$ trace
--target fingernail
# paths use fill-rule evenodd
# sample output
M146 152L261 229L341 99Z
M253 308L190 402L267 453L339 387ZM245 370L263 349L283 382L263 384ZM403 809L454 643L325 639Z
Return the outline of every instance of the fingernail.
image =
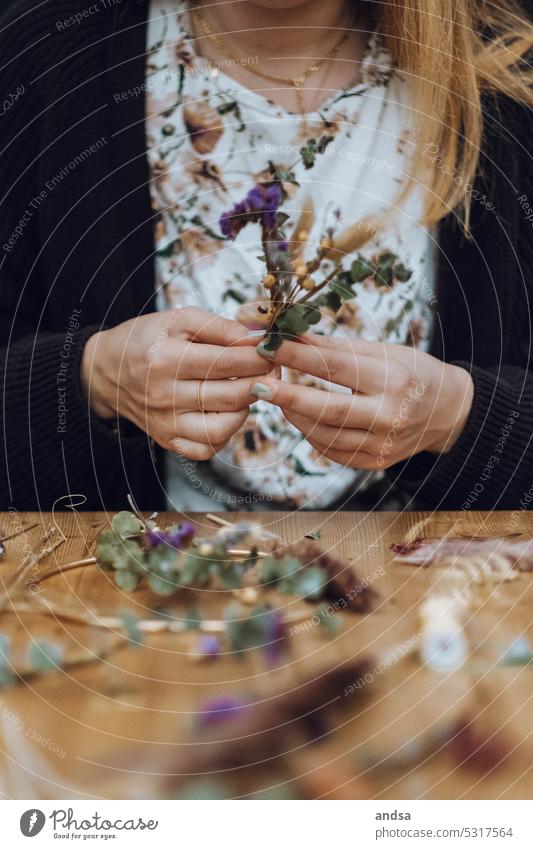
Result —
M273 396L273 392L271 388L264 384L260 383L256 383L251 390L251 394L255 396L260 399L267 400L271 400Z
M265 340L264 340L258 344L256 348L257 353L262 356L269 359L274 359L276 351L265 350Z
M250 331L246 334L246 338L260 338L265 336L265 330L254 330Z

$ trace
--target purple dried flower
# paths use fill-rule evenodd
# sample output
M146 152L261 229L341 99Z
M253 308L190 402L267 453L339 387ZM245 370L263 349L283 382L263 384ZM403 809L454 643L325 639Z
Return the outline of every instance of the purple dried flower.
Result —
M285 645L286 630L284 621L282 615L276 611L272 611L266 616L265 631L265 642L263 649L266 659L272 662L277 662L280 658L283 652Z
M204 728L226 722L236 718L249 709L248 705L238 699L228 696L223 696L213 699L204 704L198 713L198 723L200 727Z
M203 635L200 640L200 652L203 656L214 659L220 654L220 640L214 635Z
M254 210L259 212L263 209L265 197L265 193L259 185L250 190L246 198L245 203L250 211Z
M171 548L179 550L185 547L195 535L195 530L189 522L183 522L179 527L166 530L154 529L146 531L145 538L148 546L155 547L158 545L166 545Z
M245 225L250 222L261 222L263 227L268 230L275 229L277 222L277 211L284 198L284 190L278 182L266 185L258 184L249 191L244 200L239 202L230 210L222 215L219 221L219 225L222 233L227 239L234 239Z

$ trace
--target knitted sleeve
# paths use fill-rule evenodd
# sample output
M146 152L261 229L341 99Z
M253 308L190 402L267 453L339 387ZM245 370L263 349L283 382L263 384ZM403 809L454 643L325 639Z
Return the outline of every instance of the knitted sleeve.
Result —
M530 147L533 134L533 117L530 109L516 107L511 110L514 117L507 142L509 155L516 161L516 178L508 191L517 221L518 238L513 246L518 263L514 271L521 279L507 279L505 266L494 270L506 278L500 281L500 289L510 300L507 350L512 352L508 361L482 367L467 361L455 360L454 364L470 371L474 384L474 397L471 412L464 430L451 452L439 457L424 452L388 469L388 477L407 493L417 498L422 509L441 508L470 510L503 509L525 509L533 506L533 372L531 365L533 282L533 171ZM478 323L477 333L497 333L498 316L487 316ZM508 156L492 154L497 167L506 170L509 166ZM475 281L465 281L465 290L470 282L471 298L476 299Z
M0 458L0 510L13 506L18 509L48 509L56 499L71 493L83 493L93 505L99 501L99 492L120 467L124 441L115 428L97 419L91 412L80 383L80 361L87 340L99 327L80 327L72 335L54 330L46 311L47 284L39 264L40 245L38 200L39 122L43 107L36 82L47 61L44 50L46 29L40 16L32 13L33 2L18 2L1 18L0 37L1 72L0 89L5 95L0 122L0 194L2 209L0 220L0 368L2 441ZM146 437L139 431L129 441L135 448L146 447Z

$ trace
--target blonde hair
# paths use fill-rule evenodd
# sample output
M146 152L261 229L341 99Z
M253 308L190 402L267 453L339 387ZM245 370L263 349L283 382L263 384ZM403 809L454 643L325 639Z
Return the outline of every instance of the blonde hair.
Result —
M411 175L414 182L418 173L430 174L423 180L426 188L425 223L434 224L452 210L459 210L467 229L474 178L478 169L483 129L482 93L500 93L533 107L533 75L526 56L533 47L533 24L524 17L524 12L514 0L387 0L380 7L380 20L392 57L412 85L416 146Z

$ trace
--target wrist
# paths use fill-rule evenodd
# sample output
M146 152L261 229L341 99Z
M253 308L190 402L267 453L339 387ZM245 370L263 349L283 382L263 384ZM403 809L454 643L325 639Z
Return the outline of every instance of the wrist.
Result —
M467 370L458 366L446 365L446 374L447 391L443 394L443 404L439 414L446 424L440 437L430 451L441 454L449 453L454 447L464 430L471 411L474 393L474 385L471 376Z
M116 417L116 411L108 399L112 396L107 387L108 381L101 362L106 359L103 351L105 331L96 333L87 340L83 352L80 367L80 377L82 388L92 410L99 418L110 419Z

